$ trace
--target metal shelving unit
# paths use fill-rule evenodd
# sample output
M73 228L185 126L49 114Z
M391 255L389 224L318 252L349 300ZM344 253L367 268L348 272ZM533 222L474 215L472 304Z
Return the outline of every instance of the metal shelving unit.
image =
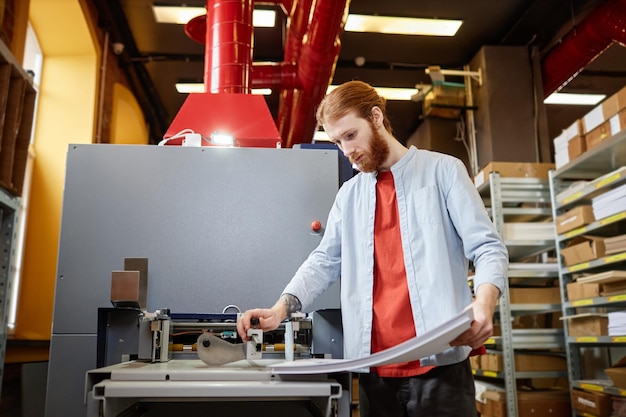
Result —
M506 222L533 223L551 221L553 214L550 197L549 183L546 179L501 177L498 172L490 172L488 181L478 186L478 190L498 231L504 238L512 264L509 270L509 284L530 286L541 285L558 280L558 270L547 263L545 268L535 263L516 263L530 257L537 256L554 249L555 244L554 239L511 239L504 232ZM490 338L485 344L487 348L501 353L503 357L504 372L497 372L474 370L476 376L487 378L496 378L503 381L505 386L508 416L518 416L517 393L517 380L531 378L555 378L568 376L566 371L520 372L515 370L515 351L526 349L560 349L565 347L562 329L512 329L512 321L515 316L561 311L561 304L512 304L510 300L509 287L501 296L496 314L500 319L502 335Z
M561 168L550 172L549 177L554 218L562 213L581 204L591 204L592 198L626 183L626 131L622 131L581 155ZM626 270L626 252L621 252L596 259L567 266L561 264L559 268L559 278L563 302L562 309L564 317L580 312L626 310L626 294L619 294L568 301L566 285L574 280L576 275L587 273L592 274L608 270ZM567 319L564 325L570 387L624 396L624 390L615 388L609 378L599 380L593 374L599 369L583 369L581 350L588 348L604 348L609 350L626 347L626 336L569 336ZM589 224L556 236L556 249L559 260L561 250L571 239L585 234L608 237L626 233L626 211L595 221ZM572 180L585 180L581 186L568 188Z
M0 321L0 394L2 389L3 367L6 349L8 317L12 287L12 280L15 269L14 265L15 253L15 247L17 228L17 216L19 204L18 199L0 188Z

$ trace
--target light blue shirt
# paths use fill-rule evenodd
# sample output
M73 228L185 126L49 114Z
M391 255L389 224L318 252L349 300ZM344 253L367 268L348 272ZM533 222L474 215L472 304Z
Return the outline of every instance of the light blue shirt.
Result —
M507 277L508 253L485 209L484 205L462 162L448 155L412 148L392 167L397 197L402 245L410 299L417 335L422 334L455 316L473 300L467 281L469 260L475 265L474 288L486 283L491 283L503 291ZM341 306L344 336L344 357L350 359L365 357L370 354L372 325L374 221L376 202L376 173L361 173L343 184L338 192L328 218L323 238L318 246L301 266L283 292L297 296L304 308L341 276ZM455 347L421 361L423 365L444 365L460 362L468 356L470 347Z

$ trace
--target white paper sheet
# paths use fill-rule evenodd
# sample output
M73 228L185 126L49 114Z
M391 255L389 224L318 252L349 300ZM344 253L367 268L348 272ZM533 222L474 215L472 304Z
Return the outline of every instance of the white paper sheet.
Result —
M401 363L420 359L441 352L450 347L449 343L461 334L470 328L473 317L473 312L471 308L467 308L452 319L423 334L408 340L396 346L363 358L355 359L307 359L285 362L269 366L274 374L311 374L341 372L395 363Z

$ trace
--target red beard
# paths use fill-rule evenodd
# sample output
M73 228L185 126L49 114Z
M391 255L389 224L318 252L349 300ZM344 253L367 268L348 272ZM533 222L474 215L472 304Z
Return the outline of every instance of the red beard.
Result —
M371 132L371 136L369 142L369 150L363 152L352 156L350 160L353 164L356 163L360 171L365 172L374 172L378 170L387 159L390 151L389 146L372 124L370 122Z

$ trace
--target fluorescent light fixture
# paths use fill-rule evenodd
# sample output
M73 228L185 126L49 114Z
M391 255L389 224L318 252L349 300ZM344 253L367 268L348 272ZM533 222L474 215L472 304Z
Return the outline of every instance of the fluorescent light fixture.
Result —
M391 34L413 35L436 36L454 36L462 24L461 20L434 19L414 18L409 18L385 16L377 16L350 14L345 25L345 30L353 32L369 32Z
M417 94L418 90L415 88L404 88L382 87L374 87L374 88L378 94L388 100L401 100L410 101L413 95ZM332 85L327 88L327 93L329 93L333 90L339 86L336 85Z
M382 87L374 87L378 94L388 100L402 100L409 101L413 95L417 94L418 89L414 88L404 88ZM203 83L176 83L176 89L178 93L186 94L191 93L201 93L205 92ZM252 94L265 95L271 95L273 91L269 88L261 88L259 89L252 89ZM337 87L336 85L332 85L327 88L327 94Z
M276 13L274 10L260 9L255 9L253 12L253 27L274 27L276 24Z
M185 24L195 17L207 14L206 13L206 7L200 7L174 6L158 5L153 5L152 7L155 20L159 23ZM276 13L274 10L262 9L255 9L253 12L253 26L258 27L274 27L276 22Z
M605 99L606 95L602 94L585 94L563 93L553 93L543 101L546 104L579 105L595 105L604 99Z
M186 83L182 82L180 83L176 83L176 89L178 93L186 94L191 93L201 93L205 92L203 83L194 83L190 82ZM263 95L271 95L273 91L269 88L261 88L257 89L252 89L251 92L252 94Z
M328 135L325 131L321 130L316 130L314 134L313 139L316 142L321 142L319 141L325 142L329 142L330 140L329 136Z

